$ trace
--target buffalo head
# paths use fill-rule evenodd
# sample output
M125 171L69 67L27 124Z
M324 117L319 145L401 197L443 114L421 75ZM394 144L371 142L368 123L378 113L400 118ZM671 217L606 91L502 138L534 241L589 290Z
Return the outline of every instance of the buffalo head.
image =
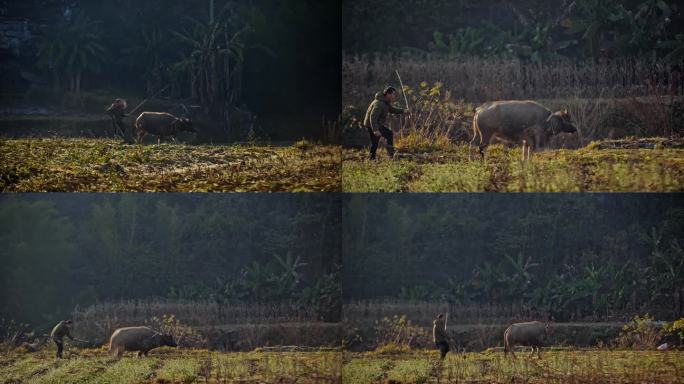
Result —
M178 131L197 132L193 125L191 119L183 117L179 117L176 123L176 126L178 130Z
M168 334L166 334L156 333L153 337L158 345L161 346L177 347L177 343L175 341L172 335Z
M570 115L566 109L555 112L550 115L546 121L551 132L553 135L560 133L560 132L573 133L577 131L576 127L572 121Z

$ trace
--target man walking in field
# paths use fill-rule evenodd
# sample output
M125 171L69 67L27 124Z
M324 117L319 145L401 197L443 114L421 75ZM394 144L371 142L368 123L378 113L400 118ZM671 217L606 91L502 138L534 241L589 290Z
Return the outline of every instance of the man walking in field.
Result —
M433 322L433 340L436 345L439 349L440 353L440 358L443 360L450 349L450 347L447 341L447 336L444 315L440 313L437 317Z
M63 346L63 339L65 336L72 340L74 340L70 332L70 327L72 324L72 320L63 320L58 323L53 329L50 336L55 343L57 347L57 351L56 358L62 358Z
M391 105L396 99L398 95L397 90L393 87L389 86L381 92L376 93L375 98L371 103L368 108L364 118L364 126L368 130L371 142L370 155L371 160L375 159L378 145L380 138L383 137L387 140L387 152L391 159L394 155L395 151L393 145L393 131L387 127L387 118L388 114L409 114L408 108L406 109L397 108Z

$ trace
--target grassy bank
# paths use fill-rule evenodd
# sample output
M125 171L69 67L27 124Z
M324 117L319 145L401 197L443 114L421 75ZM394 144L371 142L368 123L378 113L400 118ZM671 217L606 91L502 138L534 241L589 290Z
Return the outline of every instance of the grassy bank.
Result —
M684 150L672 148L640 149L609 148L603 149L598 144L575 150L558 150L536 153L529 162L521 162L521 149L490 146L485 161L468 159L468 145L457 145L450 149L418 154L400 154L391 161L381 148L378 162L367 161L367 151L347 149L343 154L342 177L342 189L346 192L474 192L485 191L508 192L578 192L592 191L633 192L638 191L667 192L682 191L684 187Z
M338 147L299 142L291 146L213 145L199 145L167 144L142 146L125 144L110 139L77 139L41 138L37 139L5 139L0 142L0 188L3 192L56 191L66 192L75 191L92 192L115 191L175 191L179 192L204 191L314 191L327 192L340 190L339 166L340 162L340 151Z
M229 353L212 352L204 350L181 350L165 348L152 351L147 358L138 359L131 353L118 360L109 357L104 349L92 350L79 350L71 348L66 354L67 358L62 360L54 359L54 347L34 353L24 353L17 351L3 353L0 358L0 383L9 383L160 383L339 383L340 377L341 353L333 351L323 352L263 352Z
M378 383L569 383L679 383L684 369L684 351L664 352L589 350L587 351L550 351L542 353L542 359L528 358L528 352L518 353L516 361L500 352L449 354L443 364L438 364L438 351L417 351L399 354L386 355L373 353L360 353L346 354L342 372L342 382L351 384Z

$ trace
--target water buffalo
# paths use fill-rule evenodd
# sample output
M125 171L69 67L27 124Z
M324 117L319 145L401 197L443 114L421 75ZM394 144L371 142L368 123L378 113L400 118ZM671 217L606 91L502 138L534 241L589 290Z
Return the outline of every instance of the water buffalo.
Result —
M544 339L548 336L549 328L548 323L543 323L536 321L531 322L515 323L508 327L504 333L504 353L506 354L510 351L513 357L516 358L513 350L516 345L531 346L532 348L531 356L533 355L536 347L538 357L541 357L540 353L544 343Z
M138 351L138 357L147 356L147 353L152 349L164 346L177 347L176 343L171 335L158 333L146 326L137 326L133 327L126 327L115 330L110 339L109 348L109 353L114 356L121 357L124 351Z
M183 131L192 132L196 132L190 119L183 117L177 117L165 112L144 112L135 120L135 126L137 133L137 142L141 143L146 134L151 134L158 137L159 144L161 137L171 137L175 142L175 135Z
M508 143L522 143L523 149L522 155L524 160L529 159L531 148L537 149L546 146L552 136L562 132L576 132L576 127L572 122L568 110L553 112L535 101L499 101L485 103L475 109L475 114L472 125L473 129L473 137L470 143L470 147L475 141L480 136L479 149L480 156L484 159L484 148L495 139ZM527 147L527 158L525 153Z

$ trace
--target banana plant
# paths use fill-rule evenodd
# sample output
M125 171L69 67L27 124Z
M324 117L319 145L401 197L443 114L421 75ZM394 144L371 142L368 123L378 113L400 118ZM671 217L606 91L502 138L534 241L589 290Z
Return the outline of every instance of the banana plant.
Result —
M145 80L148 94L151 94L163 87L165 80L167 70L167 66L162 58L168 55L169 47L169 36L163 29L155 27L143 27L140 31L140 44L134 45L128 48L122 50L123 57L122 62L142 73Z
M240 21L238 15L238 6L236 2L229 2L216 14L213 8L213 1L210 1L208 20L204 21L185 16L184 21L188 26L182 30L172 30L171 34L186 48L182 53L182 59L172 65L171 71L175 74L178 80L180 74L187 74L191 96L208 109L212 115L226 110L226 104L233 104L239 91L234 88L237 78L241 77L241 70L244 59L244 53L245 45L243 39L244 35L252 29Z
M50 69L53 74L53 87L56 91L61 89L60 78L65 75L69 82L69 90L77 94L81 91L82 74L89 72L95 73L99 72L105 59L106 49L101 43L101 34L99 28L99 22L91 19L80 11L72 18L61 22L47 29L38 44L39 68Z

